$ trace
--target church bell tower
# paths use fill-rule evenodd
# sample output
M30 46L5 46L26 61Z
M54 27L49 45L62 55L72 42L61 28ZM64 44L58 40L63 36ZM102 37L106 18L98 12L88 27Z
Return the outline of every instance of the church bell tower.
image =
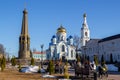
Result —
M27 18L28 14L28 13L26 9L24 9L23 13L22 26L21 33L19 39L19 54L18 55L19 59L29 59L30 57L30 38L28 32L28 16Z
M90 31L87 24L87 19L86 18L87 16L84 12L83 19L84 19L81 30L81 47L86 45L86 44L90 39Z

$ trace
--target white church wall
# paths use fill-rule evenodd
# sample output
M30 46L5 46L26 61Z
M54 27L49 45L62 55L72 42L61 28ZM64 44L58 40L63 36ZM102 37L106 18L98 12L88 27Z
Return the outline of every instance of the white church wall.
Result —
M119 59L120 53L120 38L116 39L115 39L103 42L99 43L99 45L101 49L99 49L99 53L104 55L106 61L110 61L110 55L111 53L113 57L113 61L120 61L120 57Z
M89 55L90 61L93 61L94 57L92 56L97 55L98 56L99 55L98 51L99 53L98 48L98 40L92 39L86 43L86 48L82 50L86 50L82 52L86 52L83 54L86 54L88 57Z

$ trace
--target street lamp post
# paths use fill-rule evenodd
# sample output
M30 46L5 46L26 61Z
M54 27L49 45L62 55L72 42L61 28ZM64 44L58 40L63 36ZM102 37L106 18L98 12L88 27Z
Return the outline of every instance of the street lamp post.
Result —
M42 44L40 45L41 49L41 63L42 65L43 57L43 49L44 45Z

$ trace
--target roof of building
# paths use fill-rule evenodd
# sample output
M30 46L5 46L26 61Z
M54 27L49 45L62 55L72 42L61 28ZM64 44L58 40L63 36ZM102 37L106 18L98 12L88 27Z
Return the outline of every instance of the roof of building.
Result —
M90 39L86 44L86 46L90 45L88 46L95 44L93 45L98 44L99 40L102 40L100 39Z
M70 39L73 38L71 35L69 37Z
M101 39L99 42L99 43L112 40L115 39L116 39L120 38L120 34L115 35L111 36Z
M53 34L52 38L56 38L55 34L54 36Z
M37 52L33 52L33 54L45 54L45 52L39 52L35 51Z
M98 41L102 39L99 39L91 38L90 40L93 40Z

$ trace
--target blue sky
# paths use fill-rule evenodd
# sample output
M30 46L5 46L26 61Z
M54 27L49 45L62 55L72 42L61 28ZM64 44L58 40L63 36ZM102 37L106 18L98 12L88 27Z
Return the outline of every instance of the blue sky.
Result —
M18 55L19 39L18 40L21 30L22 18L23 14L22 12L24 9L26 3L26 7L28 11L28 16L29 32L31 39L30 38L31 44L31 49L35 48L40 51L41 50L40 47L41 44L44 44L44 49L47 49L52 36L52 35L56 34L56 31L57 29L61 24L66 28L67 32L67 36L72 35L72 36L76 35L80 36L80 30L82 26L83 18L83 14L86 13L87 15L87 20L89 28L90 28L91 38L102 38L120 33L120 0L0 0L0 43L1 43L5 46L6 50L6 51L10 53L10 55L14 55L16 56Z

